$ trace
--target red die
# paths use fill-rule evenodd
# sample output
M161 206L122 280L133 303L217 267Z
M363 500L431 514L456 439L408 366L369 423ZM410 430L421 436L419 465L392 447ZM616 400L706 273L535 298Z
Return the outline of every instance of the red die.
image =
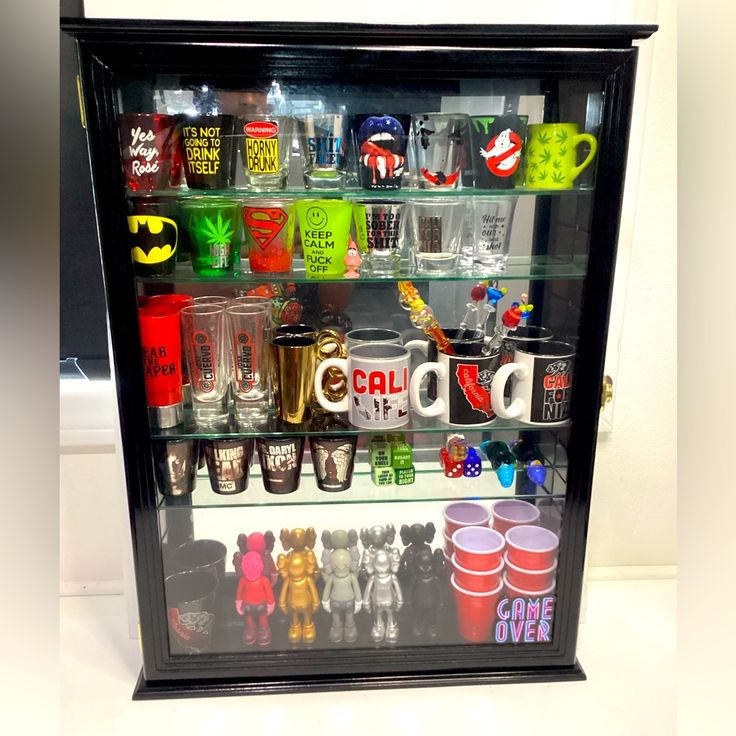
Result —
M464 461L455 461L451 460L448 451L443 447L439 452L440 462L445 476L451 478L459 478L463 476L464 468Z

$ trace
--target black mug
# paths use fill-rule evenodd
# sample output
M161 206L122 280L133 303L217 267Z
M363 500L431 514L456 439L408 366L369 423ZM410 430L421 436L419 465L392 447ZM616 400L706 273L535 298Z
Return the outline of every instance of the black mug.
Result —
M443 329L454 348L458 343L462 343L464 355L480 355L485 342L485 335L482 331L459 327ZM412 340L405 345L409 350L418 349L424 354L428 362L436 362L438 355L437 345L433 338L426 340ZM428 376L427 387L427 398L432 399L437 399L437 374L431 371Z
M472 157L475 189L512 189L523 179L522 159L526 138L528 116L520 115L505 115L495 116L470 116L470 130Z

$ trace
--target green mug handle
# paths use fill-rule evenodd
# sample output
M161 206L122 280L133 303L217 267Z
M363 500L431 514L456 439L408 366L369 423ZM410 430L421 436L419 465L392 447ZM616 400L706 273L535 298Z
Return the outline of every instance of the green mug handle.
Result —
M578 166L572 168L571 173L571 181L574 181L580 174L592 161L597 151L597 139L592 135L587 133L586 132L573 136L571 143L575 149L580 143L585 142L589 143L590 148L589 152L585 160Z

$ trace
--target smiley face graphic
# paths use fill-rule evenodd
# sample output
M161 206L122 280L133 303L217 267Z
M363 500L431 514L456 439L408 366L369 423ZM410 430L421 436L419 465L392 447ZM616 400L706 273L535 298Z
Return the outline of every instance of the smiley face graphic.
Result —
M321 229L326 225L328 220L326 212L321 207L312 207L307 210L306 217L308 224L315 229Z

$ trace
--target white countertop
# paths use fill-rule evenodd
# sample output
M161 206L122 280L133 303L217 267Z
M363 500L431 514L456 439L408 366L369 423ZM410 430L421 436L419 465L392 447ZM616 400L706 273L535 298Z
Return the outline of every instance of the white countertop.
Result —
M480 686L186 699L134 702L130 699L140 668L138 642L129 638L125 602L122 596L62 597L61 603L61 727L64 734L79 736L221 734L339 736L398 734L405 736L427 736L456 734L564 736L668 735L675 733L676 620L676 579L658 580L601 581L589 582L585 621L580 628L578 657L588 677L588 681L548 684Z

